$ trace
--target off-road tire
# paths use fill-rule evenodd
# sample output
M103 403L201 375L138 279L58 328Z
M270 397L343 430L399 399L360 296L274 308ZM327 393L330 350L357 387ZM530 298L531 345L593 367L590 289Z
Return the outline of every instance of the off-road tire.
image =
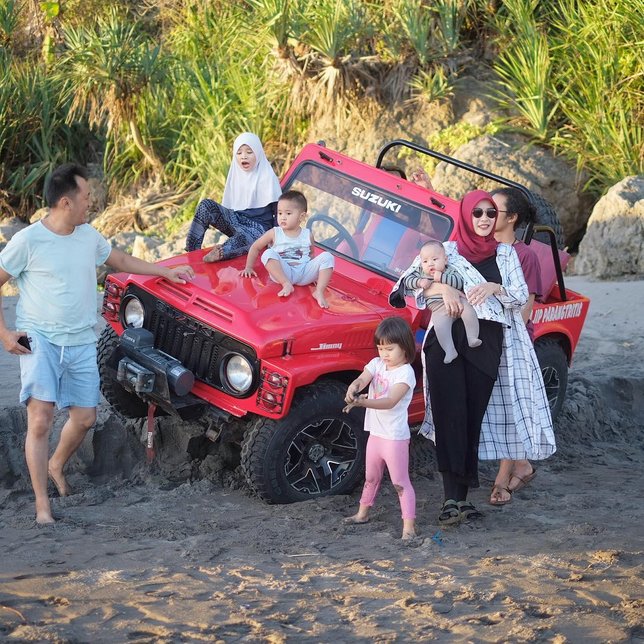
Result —
M363 479L366 436L363 430L364 410L354 409L348 414L342 413L346 385L336 381L323 381L303 388L296 392L288 415L280 420L257 418L249 427L242 442L241 467L248 485L255 494L268 503L289 503L328 495L349 493ZM337 467L332 476L324 477L324 464Z
M119 343L119 337L110 326L105 326L99 338L97 348L97 357L100 380L100 390L110 405L118 412L128 418L142 418L147 416L148 405L137 396L129 392L114 380L107 367L107 361Z
M563 229L553 206L545 199L539 195L531 192L531 201L536 210L536 224L550 226L554 231L558 249L563 249L565 245L565 241ZM534 239L550 245L550 237L545 233L534 233Z
M544 338L546 339L538 339L535 344L535 350L541 370L553 420L557 418L562 408L566 392L568 377L568 364L566 355L564 350L560 343L553 339Z

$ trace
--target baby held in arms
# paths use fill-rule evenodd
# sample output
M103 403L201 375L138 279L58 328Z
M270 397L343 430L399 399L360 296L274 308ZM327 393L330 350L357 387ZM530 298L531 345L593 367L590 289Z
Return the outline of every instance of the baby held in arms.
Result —
M404 277L404 284L407 289L416 291L416 300L419 306L424 306L432 310L432 320L438 342L445 352L444 363L449 364L458 356L452 336L452 325L454 318L449 316L444 306L442 296L430 293L430 288L434 282L446 284L462 292L464 283L460 274L454 269L448 266L445 250L441 242L434 240L429 240L421 247L419 255L420 265ZM463 294L461 298L463 305L463 311L461 315L467 335L468 345L473 348L480 346L478 317L474 309Z

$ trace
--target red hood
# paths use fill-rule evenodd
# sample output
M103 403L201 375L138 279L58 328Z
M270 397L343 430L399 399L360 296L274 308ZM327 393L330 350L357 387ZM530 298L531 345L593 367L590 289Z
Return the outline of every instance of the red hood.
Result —
M329 309L321 309L312 295L313 286L296 286L293 294L286 298L277 297L280 286L272 281L260 263L255 267L258 277L245 278L240 275L245 265L245 256L219 263L205 264L200 260L205 251L196 251L186 255L163 261L163 265L191 264L196 276L186 285L173 284L157 277L130 275L128 281L136 283L186 314L220 330L254 347L260 357L266 352L274 354L276 342L293 341L288 352L295 354L329 350L366 348L373 346L373 329L380 319L393 313L386 300L393 282L360 267L352 265L339 258L331 283L326 292ZM340 267L346 268L351 277L341 274ZM359 293L359 299L351 293Z

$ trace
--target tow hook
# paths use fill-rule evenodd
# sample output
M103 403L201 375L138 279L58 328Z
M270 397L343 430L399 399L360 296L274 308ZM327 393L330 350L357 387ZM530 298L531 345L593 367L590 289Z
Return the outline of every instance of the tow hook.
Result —
M152 402L148 403L147 424L147 433L146 456L147 463L151 464L155 457L154 440L156 429L155 419L154 416L157 405Z

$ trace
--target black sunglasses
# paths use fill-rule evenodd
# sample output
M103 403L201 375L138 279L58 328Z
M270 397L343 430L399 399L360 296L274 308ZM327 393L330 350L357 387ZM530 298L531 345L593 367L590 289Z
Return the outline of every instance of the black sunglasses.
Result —
M497 217L498 211L496 208L489 208L485 209L479 208L474 208L472 211L472 216L477 219L482 217L484 213L488 218L493 219Z

